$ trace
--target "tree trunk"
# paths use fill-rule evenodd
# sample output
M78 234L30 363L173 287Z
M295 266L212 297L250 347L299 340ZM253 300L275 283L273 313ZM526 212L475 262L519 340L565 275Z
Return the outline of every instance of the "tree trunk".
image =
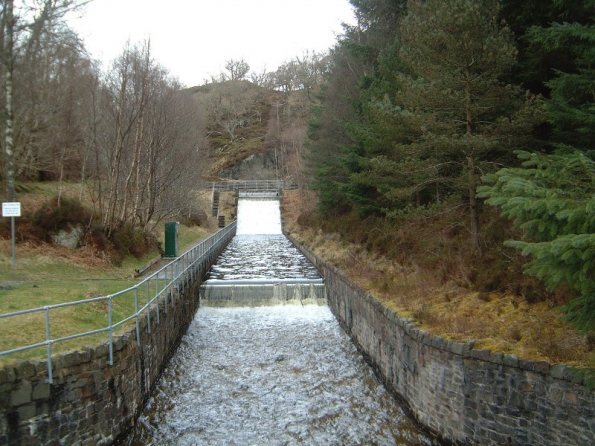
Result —
M469 202L471 222L471 227L472 245L474 253L478 254L480 253L479 230L479 213L477 205L475 170L474 159L473 154L468 154L467 157L469 173L468 180L469 198ZM471 83L470 79L472 75L470 66L467 66L466 71L467 80L466 89L466 133L470 136L474 133L473 122L472 102Z
M471 223L471 231L473 250L476 253L480 254L479 229L479 214L477 205L475 171L473 156L468 156L467 161L468 159L469 177L468 179L469 183L469 200Z
M7 0L5 3L5 46L4 50L5 66L5 151L6 177L6 187L7 201L12 202L16 200L14 170L14 120L13 97L14 40L14 19L13 12L14 4L13 0Z

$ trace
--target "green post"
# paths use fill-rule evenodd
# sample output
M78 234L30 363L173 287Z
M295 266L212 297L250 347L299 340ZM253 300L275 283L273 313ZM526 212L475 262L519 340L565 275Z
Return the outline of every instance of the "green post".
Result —
M165 222L165 257L178 257L178 222Z

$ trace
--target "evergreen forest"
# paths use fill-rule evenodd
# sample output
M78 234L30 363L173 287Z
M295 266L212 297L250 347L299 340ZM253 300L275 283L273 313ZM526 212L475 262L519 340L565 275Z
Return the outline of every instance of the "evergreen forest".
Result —
M382 255L431 270L444 281L462 281L481 292L522 295L529 302L548 301L563 308L566 320L584 333L595 330L595 151L595 1L570 0L532 1L497 0L350 0L356 12L357 26L348 26L331 53L332 60L319 105L315 106L309 128L308 170L319 196L319 213L302 219L321 225Z

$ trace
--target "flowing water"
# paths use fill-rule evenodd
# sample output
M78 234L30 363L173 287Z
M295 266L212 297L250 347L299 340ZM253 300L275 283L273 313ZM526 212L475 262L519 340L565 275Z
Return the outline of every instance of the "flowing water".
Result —
M317 279L321 277L316 269L284 235L236 235L218 258L206 277L208 283L208 279L227 280L258 279Z
M127 444L132 445L431 445L433 440L416 429L393 398L378 381L372 371L339 326L328 307L311 305L221 309L200 308L194 321L171 362L164 373Z
M282 233L280 212L278 199L240 199L238 203L238 222L237 233L228 246L219 257L205 278L206 282L213 279L217 280L276 279L319 279L320 275L316 269Z
M132 432L123 443L129 446L148 445L434 445L439 443L417 429L394 399L384 388L340 327L327 306L286 305L251 308L200 308L174 356L156 385L154 392ZM288 261L278 262L268 255L256 263L264 267L251 272L236 272L233 267L237 259L248 258L233 248L235 253L226 265L213 268L212 274L228 278L281 275L293 278L317 274L310 265L294 259L299 253L286 254ZM238 244L263 254L262 244L268 244L251 222L248 226L237 225L252 242ZM244 203L239 208L239 223L255 209ZM270 203L258 208L258 214L270 217ZM271 232L270 237L280 238L279 233ZM285 250L277 247L278 254ZM288 249L294 249L289 242Z

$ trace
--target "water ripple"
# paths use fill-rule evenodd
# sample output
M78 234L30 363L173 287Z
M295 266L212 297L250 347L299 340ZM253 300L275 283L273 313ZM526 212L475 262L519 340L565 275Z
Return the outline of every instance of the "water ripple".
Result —
M328 307L310 306L281 306L253 308L200 308L176 354L160 379L153 396L125 444L130 446L172 444L181 445L435 445L435 441L417 430L388 392L382 386L349 339L342 331Z

